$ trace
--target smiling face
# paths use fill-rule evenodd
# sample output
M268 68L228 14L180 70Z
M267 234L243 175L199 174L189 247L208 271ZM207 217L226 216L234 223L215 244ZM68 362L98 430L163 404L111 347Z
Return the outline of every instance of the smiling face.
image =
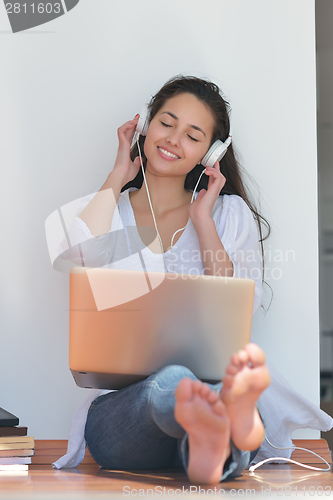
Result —
M211 111L198 99L193 94L183 93L167 100L151 121L148 130L144 145L144 149L147 160L146 171L162 176L186 176L204 157L210 146L215 123Z

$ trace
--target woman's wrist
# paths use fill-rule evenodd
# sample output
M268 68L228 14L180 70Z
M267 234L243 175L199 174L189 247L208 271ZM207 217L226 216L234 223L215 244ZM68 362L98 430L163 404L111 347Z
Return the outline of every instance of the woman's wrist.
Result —
M194 221L192 219L192 223L194 227L199 238L205 238L206 235L211 234L212 231L216 231L215 223L211 216L207 215L202 215Z
M115 194L115 195L120 193L122 188L126 183L126 182L118 172L114 170L112 170L109 174L106 180L101 189L101 190L108 189L113 189Z
M210 217L202 217L196 230L199 240L201 254L206 275L229 276L233 276L233 265L221 241L217 232L214 220Z

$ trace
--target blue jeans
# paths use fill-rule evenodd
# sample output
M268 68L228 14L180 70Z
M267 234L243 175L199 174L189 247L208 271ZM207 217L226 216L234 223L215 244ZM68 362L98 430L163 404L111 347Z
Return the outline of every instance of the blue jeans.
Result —
M181 468L187 471L188 455L187 435L183 428L176 422L174 415L175 399L174 392L180 381L186 377L196 380L195 375L188 369L182 366L172 365L164 368L144 380L114 392L101 396L94 401L89 409L85 431L85 437L88 448L95 461L104 468L117 470ZM221 480L239 476L248 465L250 461L250 452L238 450L231 441L231 454L226 462ZM222 383L210 386L219 393Z

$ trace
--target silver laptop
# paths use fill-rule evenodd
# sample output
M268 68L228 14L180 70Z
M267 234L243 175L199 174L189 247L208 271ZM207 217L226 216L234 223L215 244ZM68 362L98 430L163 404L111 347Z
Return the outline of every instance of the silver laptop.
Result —
M93 269L73 268L70 275L70 315L69 366L78 386L87 388L118 389L142 380L165 366L173 364L186 366L201 380L213 383L220 381L232 354L246 345L250 340L255 284L252 279L217 277L213 276L154 273L99 268Z

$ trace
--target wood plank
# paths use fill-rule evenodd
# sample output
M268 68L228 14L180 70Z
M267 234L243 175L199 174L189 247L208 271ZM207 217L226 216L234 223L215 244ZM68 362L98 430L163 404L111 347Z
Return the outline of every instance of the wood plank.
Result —
M330 464L332 464L332 460L331 453L328 447L326 440L322 439L296 439L298 440L293 440L293 444L298 447L308 449L316 453L321 456ZM292 459L300 462L306 464L323 464L323 468L325 468L324 462L317 457L311 453L301 450L294 450L291 457ZM275 451L278 453L278 450Z
M67 452L67 448L68 440L35 440L35 455L32 459L32 464L37 465L42 465L51 464L57 460ZM95 460L92 457L87 447L86 450L84 459L82 463L84 465L91 465L96 464Z
M35 455L32 459L32 464L39 465L51 464L67 452L67 440L35 440ZM311 450L323 457L328 463L332 464L331 454L326 441L323 439L311 440L313 439L297 439L293 441L294 445L300 447ZM305 451L295 450L292 454L292 459L305 464L322 464L325 469L325 464L317 457ZM97 464L86 447L85 457L82 464L87 465ZM276 455L278 455L278 450L276 450Z

